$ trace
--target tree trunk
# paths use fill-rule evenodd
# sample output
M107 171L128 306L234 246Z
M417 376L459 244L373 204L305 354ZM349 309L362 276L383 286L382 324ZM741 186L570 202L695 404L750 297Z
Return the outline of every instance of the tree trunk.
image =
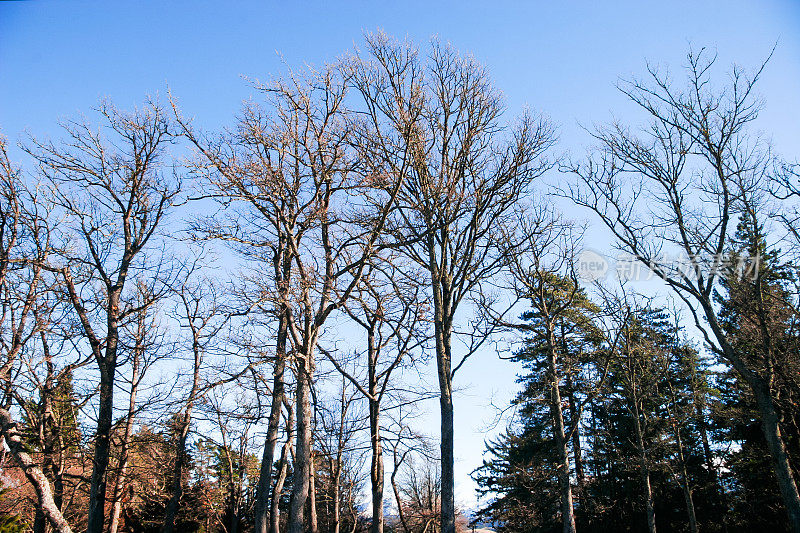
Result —
M587 509L587 496L585 488L585 475L582 457L582 451L580 437L580 415L575 397L575 392L571 377L568 372L566 377L568 394L568 401L572 423L572 427L571 431L573 452L578 490L578 496L581 508L584 516L589 516ZM573 503L573 516L574 514L574 501Z
M690 531L692 533L698 533L698 528L692 492L690 487L685 464L682 467L682 487L689 521Z
M275 450L277 446L279 427L283 403L284 386L285 355L287 336L287 327L285 313L281 313L278 325L275 366L273 372L272 401L268 424L266 439L261 464L258 485L256 491L254 508L255 528L255 533L267 533L269 525L268 512L269 496L272 483L272 475Z
M57 533L73 533L54 500L49 482L44 474L34 461L25 451L25 447L17 430L17 425L7 410L0 408L0 431L11 454L15 461L24 473L26 477L33 487L37 497L38 507Z
M123 491L126 478L126 474L128 463L128 454L126 449L122 451L123 456L121 457L112 497L113 499L113 503L111 517L111 522L109 528L109 533L117 533L119 526L122 507L122 503Z
M294 480L287 529L288 533L304 533L304 514L309 492L311 445L311 416L310 395L311 377L310 373L309 354L305 354L305 357L299 357L297 362L296 409L297 424L296 449L293 472Z
M109 533L117 533L119 525L122 508L122 500L124 487L126 479L126 473L128 465L130 441L133 430L134 418L136 403L136 399L138 387L140 359L141 355L139 346L134 351L132 365L131 388L129 398L129 403L122 443L121 445L119 465L112 496L113 505Z
M368 349L369 409L371 456L370 474L372 509L371 533L383 533L384 527L383 503L384 481L384 469L380 428L380 404L377 373L377 365L378 351L375 346L374 331L368 330Z
M288 464L291 454L292 443L294 436L294 419L293 412L290 412L287 424L287 437L281 453L279 472L272 494L270 506L270 526L269 533L280 533L280 516L279 507L281 495L283 491L284 485L288 472Z
M280 460L280 467L278 475L272 495L270 505L270 526L269 533L280 533L280 512L279 507L281 494L283 490L288 471L288 464L289 458L287 454L287 450L290 445L285 443Z
M640 450L640 472L645 500L648 529L649 533L656 533L655 513L649 469L646 456L643 450Z
M162 528L162 533L172 533L174 528L183 488L183 471L186 466L187 458L186 444L192 419L193 408L200 386L200 376L203 352L203 348L200 342L200 331L193 324L192 314L187 308L187 315L192 333L193 369L193 378L192 385L178 432L178 440L176 446L176 459L173 474L171 495L166 510L164 524Z
M576 476L579 488L583 489L585 482L585 475L582 457L582 449L580 439L580 424L579 415L576 402L574 396L574 392L569 383L568 399L572 421L572 442Z
M570 475L570 465L567 441L565 430L559 381L556 346L551 327L548 336L548 369L550 390L550 405L554 426L554 435L556 442L559 465L559 471L558 475L561 495L562 529L563 533L575 533L576 529Z
M437 352L437 368L440 391L441 437L440 449L441 459L441 533L455 533L454 471L454 411L452 393L451 354L451 339L450 328L441 320L437 320L436 344Z
M341 523L340 514L340 481L341 477L340 468L340 458L337 458L336 464L334 465L332 460L331 462L332 488L332 503L333 507L332 511L333 517L333 522L332 533L340 533L340 521Z
M382 451L382 445L380 433L380 406L377 401L370 400L370 427L371 449L372 454L370 471L372 506L372 516L371 533L383 533L384 526L383 503L384 481L384 467Z
M753 388L761 416L762 428L773 463L779 489L786 508L790 530L795 533L800 533L800 497L797 486L794 480L791 467L779 424L779 418L772 398L765 386L760 383L755 383Z
M162 529L162 533L172 533L174 529L183 487L182 483L183 471L186 465L187 454L186 445L190 425L192 408L188 406L183 418L179 431L172 485L172 492L166 509L165 520Z
M314 454L312 449L309 465L309 533L318 533L318 527L316 503L316 483L315 479L316 475L316 467Z
M794 533L800 533L800 494L793 477L792 468L786 450L779 425L779 420L769 386L758 374L749 367L730 343L721 327L717 321L714 309L709 302L701 302L704 306L705 315L710 324L712 330L722 349L723 357L727 359L752 389L757 403L763 432L767 443L782 500L786 509L790 530Z
M40 388L41 404L41 410L38 422L39 444L43 457L42 471L57 474L57 470L54 459L55 447L53 442L54 434L58 432L58 428L54 427L54 419L52 407L52 393L54 388L53 377L54 368L47 344L44 350L47 369L47 373L44 386ZM49 524L46 517L41 509L37 508L33 525L33 533L46 533ZM60 510L61 503L54 494L54 502Z
M228 533L238 533L238 524L239 520L238 505L238 499L236 495L232 493L231 498L231 510L230 525L228 529Z
M107 476L106 475L109 462L111 428L113 424L113 406L114 376L116 368L116 360L109 360L107 356L100 364L100 389L98 419L92 470L87 525L87 533L103 533L104 527Z
M399 466L402 461L398 462L397 459L397 450L395 447L394 452L394 467L390 479L390 484L392 488L396 503L401 526L402 526L404 533L410 533L410 528L407 522L403 508L401 497L396 480L396 476L398 472Z

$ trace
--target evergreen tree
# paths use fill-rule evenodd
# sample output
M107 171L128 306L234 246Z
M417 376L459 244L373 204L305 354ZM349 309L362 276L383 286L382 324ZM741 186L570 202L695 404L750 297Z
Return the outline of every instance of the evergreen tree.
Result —
M800 359L798 353L800 342L797 332L798 316L793 297L793 285L796 279L795 270L791 265L781 262L781 251L768 245L764 233L764 227L747 211L741 218L727 258L723 289L717 295L723 325L736 348L744 354L749 364L769 381L778 412L782 437L797 480L800 461ZM776 531L787 531L785 512L772 469L754 395L733 369L725 369L719 376L720 399L715 409L716 438L733 443L725 459L727 473L725 481L732 493L732 523L736 528L761 527Z
M572 472L572 478L580 487L576 510L579 531L648 531L648 514L661 530L720 530L720 500L714 475L707 466L715 461L706 452L707 433L701 421L705 418L710 391L707 365L694 347L681 337L670 316L664 310L647 308L635 311L625 320L616 344L599 339L599 320L588 299L581 298L566 318L557 340L564 355L558 375L564 376L561 383L565 391L572 387L582 409L580 417L570 416L570 425L586 432L580 447L582 473ZM527 371L518 378L523 387L514 401L518 414L503 434L487 446L487 457L474 474L481 495L490 497L487 504L476 517L489 520L502 532L545 532L561 530L558 470L559 459L554 443L552 413L547 400L549 379L545 344L533 336L515 356ZM526 313L529 323L536 324L536 314Z
M518 409L517 419L499 439L486 445L490 456L474 474L483 494L493 493L497 497L478 515L498 521L501 531L545 531L562 529L564 509L563 450L571 456L571 469L565 474L571 478L573 472L578 483L577 500L568 504L579 510L582 506L585 477L581 446L581 405L591 370L584 363L591 360L586 353L597 348L598 336L592 316L598 309L570 277L537 268L528 285L532 308L522 315L528 336L513 359L521 363L527 372L517 379L524 386L513 402ZM576 522L580 522L582 512L577 512Z

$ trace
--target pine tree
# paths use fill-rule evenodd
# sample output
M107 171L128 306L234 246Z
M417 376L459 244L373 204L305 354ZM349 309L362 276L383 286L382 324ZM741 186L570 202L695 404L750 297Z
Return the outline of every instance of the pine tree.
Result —
M493 493L498 496L478 515L499 521L501 531L543 531L558 529L564 515L564 475L568 476L570 485L573 472L578 483L577 502L569 501L568 506L579 510L584 502L583 488L585 477L581 446L581 418L580 407L589 369L585 367L586 353L596 348L598 338L592 315L598 309L572 279L553 272L537 271L537 278L530 281L532 309L523 314L528 334L523 347L513 357L527 372L517 379L523 388L514 401L518 409L518 418L499 439L486 445L491 457L474 474L483 494ZM570 471L563 472L564 463L571 465ZM572 462L561 456L565 453L572 457Z

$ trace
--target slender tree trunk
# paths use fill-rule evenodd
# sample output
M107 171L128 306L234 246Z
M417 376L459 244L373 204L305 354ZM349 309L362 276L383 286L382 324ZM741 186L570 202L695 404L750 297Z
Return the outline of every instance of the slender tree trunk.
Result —
M579 488L583 488L585 481L585 475L582 457L582 449L580 439L580 422L576 402L574 398L574 393L570 388L568 400L570 407L570 413L572 417L572 441L576 475Z
M50 402L51 381L49 372L48 377L43 391L41 391L43 407L38 425L39 433L39 444L43 452L43 473L53 470L50 466L52 449L49 445L49 441L47 435L48 431L46 425L52 417ZM47 519L41 509L37 508L35 514L33 528L33 533L46 533L48 525Z
M685 464L682 464L682 486L687 513L689 521L689 525L691 533L698 533L698 527L692 493L689 483L688 476Z
M646 508L646 514L648 526L648 531L651 533L656 533L655 512L649 469L645 452L640 449L640 474L642 482Z
M273 372L272 401L268 424L266 439L261 464L258 485L256 491L254 508L255 528L255 533L267 533L269 522L268 516L269 496L272 483L272 476L275 450L277 446L280 420L283 405L285 360L287 333L286 314L281 312L278 325L275 366Z
M394 452L394 467L390 477L390 481L398 511L398 514L404 533L410 533L410 529L403 508L401 497L397 483L396 478L399 469L399 465L402 461L402 458L399 464L397 458L397 451L395 447Z
M310 396L311 378L310 353L297 360L296 410L297 424L296 449L293 472L294 480L287 529L288 533L304 533L304 513L309 493L311 445L311 411Z
M230 524L228 529L228 533L238 533L238 524L239 520L238 505L238 499L235 494L231 494L231 511Z
M584 516L586 516L586 504L585 477L580 436L580 415L578 411L577 402L575 398L575 393L571 377L568 373L567 378L568 399L570 414L572 421L572 443L576 477L578 486L579 497Z
M192 384L178 432L178 437L176 445L176 457L173 474L171 496L167 505L162 533L172 533L174 529L183 489L183 476L188 457L186 446L189 432L191 425L194 405L200 388L201 368L204 349L200 341L200 330L194 326L193 314L187 305L187 317L192 334L193 372Z
M341 474L340 469L341 460L338 456L335 465L331 460L332 490L332 498L333 510L332 508L333 520L332 533L340 533L340 489L341 491L340 484Z
M285 444L283 448L280 460L280 466L274 489L272 495L270 505L270 526L269 533L280 533L280 508L279 510L280 499L288 472L289 456L288 458L287 450L290 444Z
M109 528L109 533L117 533L119 526L122 507L123 490L126 479L126 474L128 463L128 454L127 450L123 450L114 487L112 499L113 503L111 517L111 522Z
M556 442L559 465L559 471L558 475L561 495L562 529L563 533L575 533L576 529L573 505L572 491L570 477L570 465L567 440L565 430L560 390L556 346L552 328L549 328L548 337L548 368L550 391L550 405L554 426L554 435Z
M291 454L292 444L294 437L294 412L290 410L289 417L286 425L287 437L281 453L279 471L272 494L270 505L270 528L269 533L280 533L280 514L279 507L280 501L288 471L288 466Z
M371 533L383 533L384 527L383 502L384 482L384 468L380 427L380 405L377 374L377 353L373 330L368 330L368 349L369 407L370 439L371 447L371 458L370 473L372 508L372 514Z
M671 401L674 408L670 408L667 404L667 413L672 427L678 454L678 459L680 470L680 483L683 493L689 522L689 526L691 533L697 533L698 527L690 481L687 470L682 437L681 432L674 414L677 408L674 391L670 383Z
M239 524L241 516L241 509L243 498L244 489L243 488L245 463L246 451L242 439L239 444L239 449L237 455L237 460L238 464L235 469L231 468L231 511L231 524L229 529L229 533L239 533Z
M136 405L136 399L138 387L140 360L141 355L139 346L134 351L132 365L131 388L129 398L129 405L120 453L119 465L114 487L112 499L113 503L109 533L117 533L119 526L122 507L122 500L129 458L130 439L133 432L134 417Z
M52 398L54 387L53 375L54 367L43 331L42 335L47 372L44 386L40 388L41 404L40 418L38 422L39 446L43 453L43 473L50 472L54 474L57 473L54 458L55 449L54 445L54 435L59 429L53 426L55 421L52 408ZM34 533L45 533L48 529L48 521L41 509L37 508L35 515L33 526ZM60 510L60 501L56 501L54 493L54 502Z
M316 469L314 452L312 450L310 459L309 468L309 533L318 533L318 525L316 503Z
M238 496L241 489L241 481L237 484L237 472L239 470L234 463L232 443L228 442L220 410L216 409L217 424L221 435L223 456L225 460L225 473L228 478L228 491L225 501L225 513L220 521L221 525L226 529L227 533L236 533L238 522ZM239 463L243 465L241 453ZM228 521L226 525L223 521Z
M371 463L371 477L372 516L371 533L383 533L384 526L383 503L384 481L384 467L381 438L380 433L380 407L377 401L370 400L370 424L371 450L372 454Z
M57 419L52 410L52 395L54 388L53 376L54 372L54 367L48 344L43 338L43 346L48 368L48 385L49 409L52 424L48 441L47 462L50 469L53 481L53 496L54 502L58 509L62 509L64 490L64 473L66 468L65 459L65 447L61 415ZM72 409L71 398L61 398L62 402Z

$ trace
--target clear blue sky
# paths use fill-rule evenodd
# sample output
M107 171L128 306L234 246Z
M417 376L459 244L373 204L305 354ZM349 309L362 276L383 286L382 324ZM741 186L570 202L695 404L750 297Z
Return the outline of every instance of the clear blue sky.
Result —
M768 103L759 126L772 139L778 151L791 159L800 159L800 2L745 1L483 2L296 2L194 2L174 1L110 2L0 1L0 132L15 142L26 129L38 135L55 134L55 119L88 110L102 97L109 97L119 106L128 107L141 102L145 94L164 93L169 85L186 115L194 116L201 127L212 129L228 123L250 91L241 76L264 78L284 72L278 51L289 65L320 64L360 43L362 31L381 28L398 37L408 36L421 44L435 34L488 65L498 86L505 92L512 112L526 105L549 114L561 129L561 150L582 153L587 140L577 123L587 125L629 116L630 107L613 87L616 79L643 72L645 59L669 65L676 74L689 45L715 48L723 65L734 61L751 68L762 62L777 41L777 49L759 88ZM486 355L472 362L459 378L459 385L470 387L459 397L456 409L458 498L468 504L474 499L468 473L479 464L483 446L482 428L493 415L487 399L494 391L501 406L513 395L515 367Z

